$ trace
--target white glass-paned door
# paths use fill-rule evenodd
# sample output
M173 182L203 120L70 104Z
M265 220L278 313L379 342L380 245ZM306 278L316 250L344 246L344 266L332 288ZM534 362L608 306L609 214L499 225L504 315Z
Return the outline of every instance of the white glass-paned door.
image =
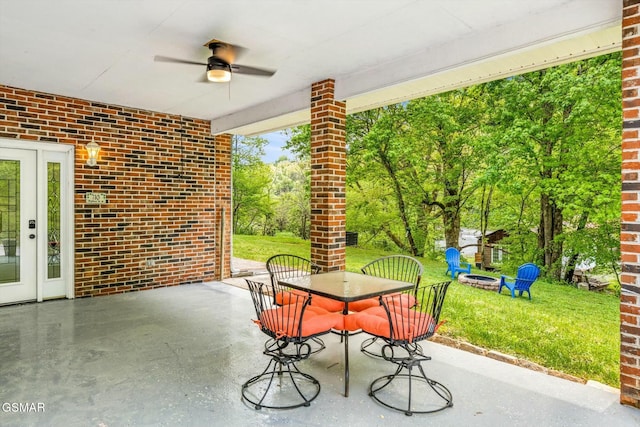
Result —
M0 304L23 301L34 300L37 296L36 277L37 245L36 188L36 152L31 150L10 149L2 148L0 152Z

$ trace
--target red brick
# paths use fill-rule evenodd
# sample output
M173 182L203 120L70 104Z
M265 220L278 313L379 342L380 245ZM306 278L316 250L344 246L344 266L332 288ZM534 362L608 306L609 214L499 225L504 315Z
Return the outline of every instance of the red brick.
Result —
M83 250L75 254L75 293L77 297L105 295L221 278L219 225L221 221L221 207L225 207L227 230L224 241L225 255L223 275L229 275L230 244L231 135L214 136L210 135L210 122L161 113L93 103L88 101L0 86L1 95L28 109L20 115L0 104L0 114L5 116L0 128L11 129L11 138L38 140L47 137L56 137L58 142L76 145L75 202L76 248ZM97 170L84 165L84 144L94 138L103 148ZM99 208L85 208L83 193L88 190L107 193L108 204ZM183 139L184 155L190 161L182 168L189 178L173 178L177 170L167 167L178 164L181 156L179 128L182 120L187 137ZM96 113L103 114L114 123L96 120L92 126L77 122ZM21 129L19 123L39 124L40 129ZM132 162L131 155L136 151L144 152L138 156L142 163ZM146 258L157 259L155 267L146 267ZM88 210L93 213L93 218L84 217ZM77 133L68 133L63 129L76 129ZM139 122L130 122L126 118L135 118ZM115 213L114 217L101 215Z
M325 271L343 270L345 265L344 250L345 221L344 214L346 184L344 171L346 167L345 113L346 109L345 103L333 99L334 80L326 80L312 85L311 96L311 134L312 166L320 165L320 168L312 167L311 208L315 211L320 210L320 213L312 213L312 225L310 231L312 245L310 258Z

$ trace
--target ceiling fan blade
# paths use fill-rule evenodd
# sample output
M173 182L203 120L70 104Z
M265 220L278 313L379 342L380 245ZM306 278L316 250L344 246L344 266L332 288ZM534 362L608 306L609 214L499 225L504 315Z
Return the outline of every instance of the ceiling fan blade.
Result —
M207 63L200 62L169 57L159 55L155 55L157 56L154 56L154 62L158 62L179 63L192 65L207 66Z
M234 58L233 62L234 62L243 56L248 52L248 49L244 47L236 45L231 45L234 51Z
M276 71L274 70L263 69L246 66L236 64L232 64L231 67L232 73L240 74L257 76L266 77L270 77L275 74Z

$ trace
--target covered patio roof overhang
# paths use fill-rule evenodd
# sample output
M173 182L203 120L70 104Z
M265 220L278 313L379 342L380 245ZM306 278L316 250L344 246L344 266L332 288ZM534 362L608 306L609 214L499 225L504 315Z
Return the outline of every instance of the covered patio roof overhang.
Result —
M3 85L111 104L210 120L212 133L226 143L230 152L230 134L254 135L311 122L312 139L312 258L328 270L344 267L344 121L346 114L623 49L623 91L625 118L623 175L621 337L621 402L640 407L640 245L640 206L636 203L640 192L638 152L640 113L637 103L639 82L637 70L640 14L637 0L545 0L527 3L505 0L420 1L414 0L351 2L328 0L315 2L277 1L200 2L193 0L134 1L116 4L105 0L55 2L30 0L0 3L0 81ZM198 84L205 70L189 65L159 64L152 60L156 54L206 62L207 50L201 45L214 37L248 48L241 63L278 70L270 80L234 75L230 85Z
M619 0L544 0L533 2L506 0L436 0L352 1L330 0L303 2L292 0L257 1L137 0L115 4L106 0L51 2L43 0L27 0L20 2L3 2L0 6L0 81L7 85L100 102L210 120L213 133L259 134L310 121L309 97L312 83L328 79L335 80L335 99L346 102L347 112L351 113L600 54L621 49L621 6ZM205 63L211 52L203 45L213 37L245 48L236 60L240 64L278 70L269 80L235 74L230 84L200 84L206 67L154 62L155 54Z
M621 31L619 14L607 17L599 16L596 23L590 16L580 16L580 22L576 22L573 30L560 33L549 24L550 13L533 16L530 23L536 31L522 31L521 23L515 22L499 27L480 35L474 34L388 61L378 66L357 70L345 75L327 75L335 81L334 98L345 102L347 114L354 113L494 80L621 50ZM228 133L244 135L257 135L309 123L311 119L310 101L311 85L300 90L286 94L232 113L212 119L212 134Z

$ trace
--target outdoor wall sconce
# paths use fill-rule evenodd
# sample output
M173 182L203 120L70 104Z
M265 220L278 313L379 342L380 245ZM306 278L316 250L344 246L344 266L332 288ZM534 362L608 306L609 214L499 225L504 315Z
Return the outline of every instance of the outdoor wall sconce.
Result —
M92 141L84 146L87 152L88 157L87 160L87 165L92 167L97 166L98 155L100 150L100 147L96 142Z

